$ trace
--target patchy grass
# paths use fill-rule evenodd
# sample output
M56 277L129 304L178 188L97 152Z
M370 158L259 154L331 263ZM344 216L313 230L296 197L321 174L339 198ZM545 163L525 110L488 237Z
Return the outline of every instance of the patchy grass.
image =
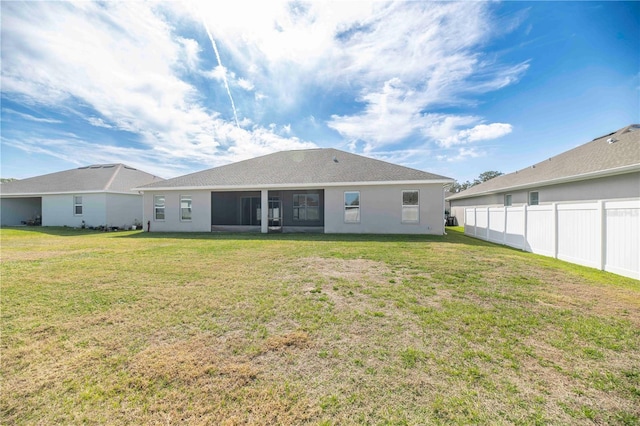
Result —
M385 236L180 234L113 233L46 228L1 230L2 392L0 398L1 424L149 423L234 424L467 424L471 423L564 424L639 424L640 413L640 282L464 237L458 228L441 237Z

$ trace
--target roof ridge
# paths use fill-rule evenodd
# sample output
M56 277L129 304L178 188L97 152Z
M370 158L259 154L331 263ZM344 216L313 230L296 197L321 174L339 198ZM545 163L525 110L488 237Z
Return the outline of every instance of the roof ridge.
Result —
M107 190L108 190L111 185L115 179L115 178L124 165L120 163L115 167L113 174L107 182L104 188L102 189Z

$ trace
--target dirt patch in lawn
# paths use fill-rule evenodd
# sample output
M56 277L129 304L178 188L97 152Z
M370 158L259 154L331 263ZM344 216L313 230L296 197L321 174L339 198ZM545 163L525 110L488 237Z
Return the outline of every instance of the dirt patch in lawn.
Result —
M637 326L640 326L640 299L636 292L624 288L616 287L608 287L600 286L596 287L584 282L575 282L563 280L557 280L551 286L552 290L544 292L545 294L553 304L574 309L575 308L581 308L596 315L614 317L628 320Z
M389 275L391 271L385 263L364 259L348 259L328 258L313 257L300 259L299 262L302 269L319 275L326 278L337 280L341 280L361 282L365 281L374 282L383 282L385 276Z

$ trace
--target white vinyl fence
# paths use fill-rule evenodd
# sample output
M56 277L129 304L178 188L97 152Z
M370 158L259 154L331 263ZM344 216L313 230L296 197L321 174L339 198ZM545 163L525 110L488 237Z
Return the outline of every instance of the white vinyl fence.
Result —
M492 242L506 245L582 265L596 268L640 280L640 200L628 200L626 201L607 201L564 203L556 203L547 205L506 207L471 207L465 209L465 234Z

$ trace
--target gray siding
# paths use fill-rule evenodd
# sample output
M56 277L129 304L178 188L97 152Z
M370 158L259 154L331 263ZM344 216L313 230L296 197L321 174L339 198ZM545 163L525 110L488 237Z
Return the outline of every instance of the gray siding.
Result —
M504 195L512 194L512 206L528 204L528 195L530 191L537 191L539 195L539 204L546 204L555 202L578 201L628 199L640 197L640 172L619 175L554 185L543 185L515 191L504 191L499 193L450 201L451 207L451 214L457 217L461 224L464 216L464 207L477 206L504 206Z

